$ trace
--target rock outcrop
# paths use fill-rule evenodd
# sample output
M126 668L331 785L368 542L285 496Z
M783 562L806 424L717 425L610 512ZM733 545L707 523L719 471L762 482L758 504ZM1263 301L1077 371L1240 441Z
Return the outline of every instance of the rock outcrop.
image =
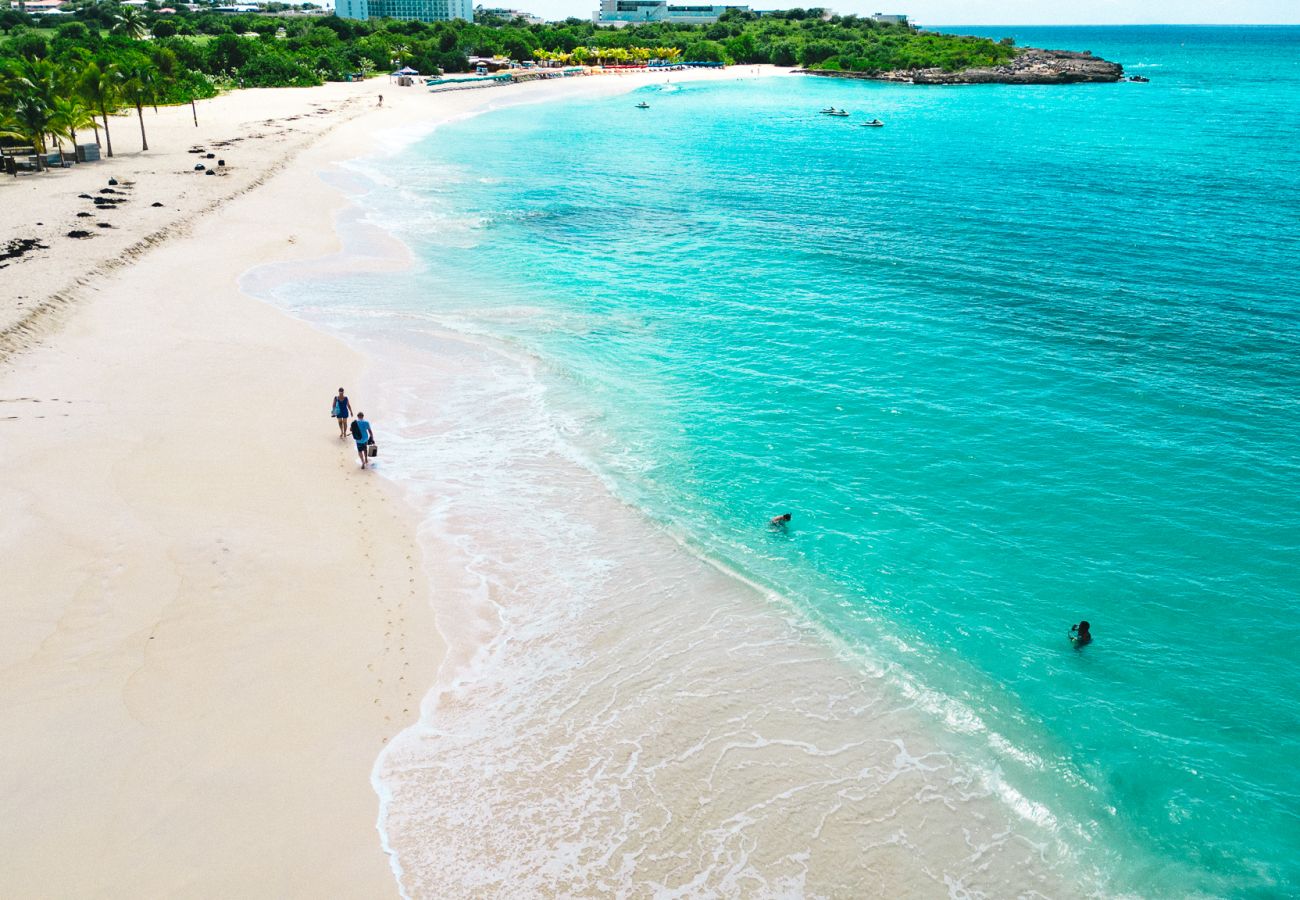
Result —
M1011 61L998 66L974 68L951 72L938 68L932 68L866 73L825 70L798 70L802 73L823 76L937 85L968 84L1047 84L1104 83L1121 81L1124 73L1123 66L1094 56L1089 52L1080 52L1023 48Z

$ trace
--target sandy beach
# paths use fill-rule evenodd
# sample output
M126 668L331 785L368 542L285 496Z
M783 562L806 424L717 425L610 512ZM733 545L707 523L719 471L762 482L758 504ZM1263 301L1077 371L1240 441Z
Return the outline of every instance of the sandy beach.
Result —
M329 418L328 397L343 384L360 410L384 388L384 368L317 330L241 293L236 280L251 268L271 261L315 259L338 247L331 223L345 201L319 178L332 164L379 149L393 129L419 128L498 104L631 89L651 76L602 77L437 95L375 82L239 92L199 104L197 129L187 107L145 113L151 151L140 153L137 123L123 116L113 121L115 159L0 183L0 245L36 241L0 269L0 442L7 474L0 485L8 622L0 647L0 798L7 812L0 830L0 892L7 896L389 896L397 887L375 828L378 805L369 773L385 743L413 721L440 659L437 587L457 584L458 573L419 551L412 512L378 470L365 473ZM194 170L223 160L216 176ZM375 422L382 455L385 423Z

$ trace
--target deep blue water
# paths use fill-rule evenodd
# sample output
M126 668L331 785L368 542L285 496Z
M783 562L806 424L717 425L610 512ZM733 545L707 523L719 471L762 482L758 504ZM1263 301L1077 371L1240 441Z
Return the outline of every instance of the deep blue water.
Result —
M1300 697L1296 674L1300 591L1300 28L971 29L1033 45L1092 50L1152 79L1149 85L929 88L788 78L648 88L629 96L511 108L446 127L383 168L397 187L370 197L378 217L399 225L423 265L415 275L360 276L330 290L388 308L433 311L525 347L545 361L550 401L585 422L579 441L620 492L705 551L793 598L847 643L914 675L939 726L958 730L1031 799L1082 826L1092 863L1114 876L1107 889L1153 895L1285 896L1300 892ZM1097 640L1079 652L1065 638L1069 624L1089 618ZM788 535L767 531L766 517L787 510L795 517ZM829 104L852 111L847 121L817 115ZM885 129L856 127L876 115Z

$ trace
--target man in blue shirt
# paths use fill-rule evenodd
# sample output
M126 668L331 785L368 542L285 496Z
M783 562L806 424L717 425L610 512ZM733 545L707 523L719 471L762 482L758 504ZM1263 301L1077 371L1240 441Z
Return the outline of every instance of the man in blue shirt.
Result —
M363 412L358 412L352 424L351 429L363 469L368 468L368 445L372 439L372 432L370 423L366 420Z

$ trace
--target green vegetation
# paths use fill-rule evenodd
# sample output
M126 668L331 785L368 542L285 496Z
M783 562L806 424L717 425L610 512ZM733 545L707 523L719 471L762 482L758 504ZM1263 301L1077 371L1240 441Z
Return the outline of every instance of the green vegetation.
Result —
M74 139L75 130L102 123L107 136L109 113L132 108L139 118L142 147L148 148L142 107L189 102L233 87L310 85L409 66L427 74L468 71L470 56L504 56L516 60L584 64L636 64L653 60L777 65L862 72L937 67L950 71L1005 62L1017 52L1011 42L921 32L908 26L883 24L854 16L824 16L821 9L796 9L765 15L731 10L714 25L646 24L611 30L579 19L536 25L498 19L479 22L352 21L331 16L256 14L228 15L178 6L174 14L123 6L112 0L75 0L64 7L74 11L51 30L14 8L0 9L0 141L21 141L41 149Z

